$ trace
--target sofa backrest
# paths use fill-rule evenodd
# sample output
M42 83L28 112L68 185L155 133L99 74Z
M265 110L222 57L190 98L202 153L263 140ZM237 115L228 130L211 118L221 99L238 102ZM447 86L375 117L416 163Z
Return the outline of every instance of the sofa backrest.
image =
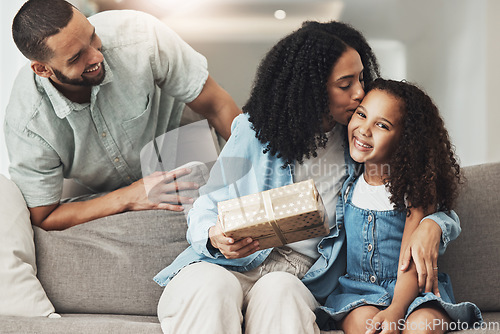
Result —
M500 162L480 165L464 167L464 173L467 180L464 188L461 192L455 209L460 218L462 232L456 240L450 243L446 252L439 260L439 270L450 275L456 300L473 302L484 311L500 311L500 249L498 245L500 240Z

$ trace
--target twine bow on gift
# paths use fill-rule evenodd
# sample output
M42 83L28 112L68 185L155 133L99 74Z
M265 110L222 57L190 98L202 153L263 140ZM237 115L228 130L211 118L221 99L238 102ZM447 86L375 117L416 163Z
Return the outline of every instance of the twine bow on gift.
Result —
M282 244L282 246L287 244L288 243L277 223L270 195L270 192L262 192L261 194L264 207L266 214L273 229L276 235L280 240Z

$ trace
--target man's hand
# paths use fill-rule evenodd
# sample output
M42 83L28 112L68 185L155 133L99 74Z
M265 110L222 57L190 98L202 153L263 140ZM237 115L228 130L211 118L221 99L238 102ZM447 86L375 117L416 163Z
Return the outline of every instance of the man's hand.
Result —
M441 238L441 229L433 220L425 219L420 223L411 236L410 240L400 264L401 271L406 271L409 267L410 261L413 259L417 270L419 290L427 292L433 292L436 296L440 296L438 287L437 272L437 262L439 251L439 246Z
M156 172L126 187L111 192L105 195L85 201L80 201L29 208L32 224L47 230L62 230L92 220L127 211L151 210L158 209L177 211L183 211L182 203L193 203L193 198L179 196L178 191L200 188L195 182L176 182L177 179L192 172L188 167L169 172Z
M178 182L177 179L192 172L189 168L182 168L177 170L169 172L156 172L137 181L125 188L128 201L127 210L132 211L157 209L161 209L175 211L180 211L184 210L181 204L188 204L193 203L193 199L188 197L179 196L180 191L185 190L198 189L199 185L193 182Z
M227 259L233 259L242 258L252 254L259 250L258 241L254 241L250 238L243 239L236 242L231 238L225 237L222 231L219 220L216 225L211 227L209 230L209 238L211 243L213 247L217 248Z

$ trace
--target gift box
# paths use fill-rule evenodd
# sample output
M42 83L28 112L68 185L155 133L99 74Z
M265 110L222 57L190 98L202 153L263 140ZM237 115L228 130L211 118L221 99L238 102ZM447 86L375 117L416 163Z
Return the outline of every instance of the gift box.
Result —
M329 232L329 223L323 203L313 180L305 181L225 201L218 203L218 218L225 236L232 238L236 241L248 237L259 241L259 249L282 246L291 243L320 236L326 236Z

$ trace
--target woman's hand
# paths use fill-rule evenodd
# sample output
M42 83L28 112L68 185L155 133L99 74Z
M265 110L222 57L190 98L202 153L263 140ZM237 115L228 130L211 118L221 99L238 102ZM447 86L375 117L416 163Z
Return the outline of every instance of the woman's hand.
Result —
M252 254L259 250L258 244L259 245L258 241L254 241L250 238L246 238L235 242L234 239L226 237L223 233L219 221L217 221L217 224L209 229L209 238L211 243L213 247L217 248L227 259L233 259L242 258Z
M439 248L442 232L440 227L431 219L424 219L415 230L411 236L409 243L400 262L400 270L405 271L409 268L410 261L413 259L415 264L418 276L418 285L420 291L433 292L436 296L440 296L438 287L437 272L437 260L439 252Z
M377 313L373 318L370 325L365 334L373 334L377 333L384 334L399 334L400 332L401 318L402 320L404 316L404 312L397 311L394 307L390 306L384 310Z

